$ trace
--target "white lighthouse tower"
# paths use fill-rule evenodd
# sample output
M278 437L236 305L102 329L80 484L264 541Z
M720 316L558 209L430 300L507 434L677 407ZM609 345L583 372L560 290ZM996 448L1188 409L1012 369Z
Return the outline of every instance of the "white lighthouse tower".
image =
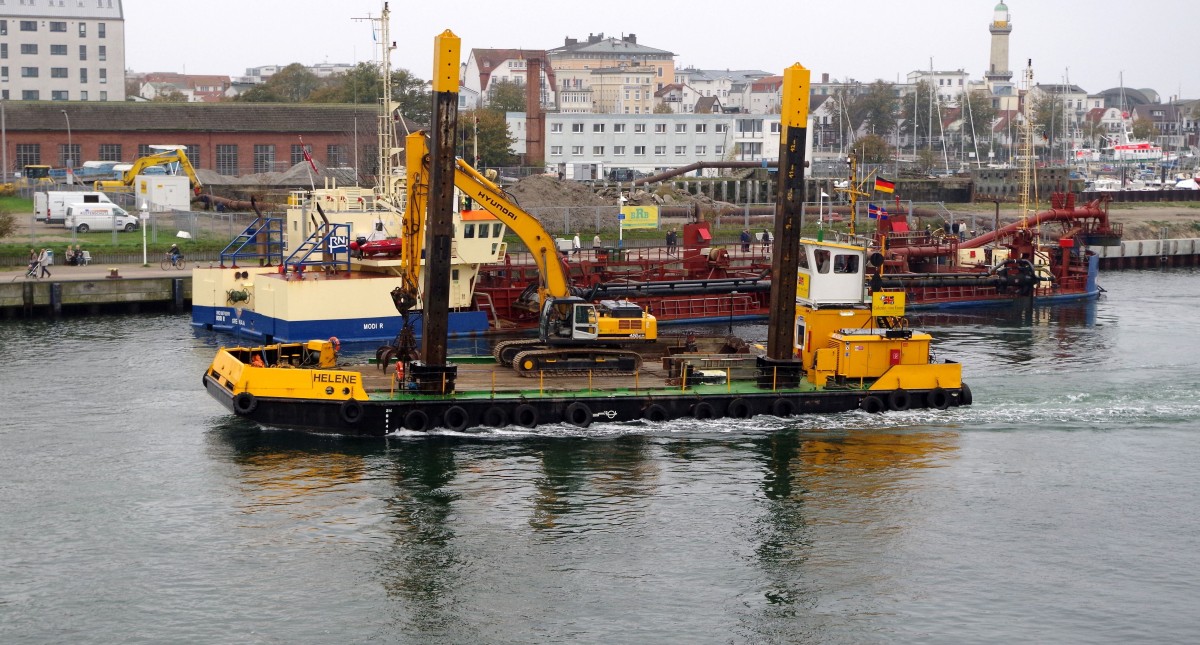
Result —
M985 76L990 85L1010 82L1013 75L1009 68L1009 39L1012 29L1009 11L1006 3L1002 1L995 6L992 22L989 28L992 37L991 46L990 64Z

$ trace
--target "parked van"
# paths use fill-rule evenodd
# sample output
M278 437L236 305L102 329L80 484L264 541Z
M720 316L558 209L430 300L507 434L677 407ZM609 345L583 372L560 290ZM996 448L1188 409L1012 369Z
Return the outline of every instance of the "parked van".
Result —
M114 230L130 232L136 230L140 224L137 217L128 213L118 206L110 203L91 204L85 203L68 205L65 226L69 229L73 229L80 233L85 233L89 231L110 231Z
M35 194L35 218L48 224L56 224L65 225L67 206L74 204L111 204L112 202L106 194L99 192L47 191L43 211L38 210L39 200Z

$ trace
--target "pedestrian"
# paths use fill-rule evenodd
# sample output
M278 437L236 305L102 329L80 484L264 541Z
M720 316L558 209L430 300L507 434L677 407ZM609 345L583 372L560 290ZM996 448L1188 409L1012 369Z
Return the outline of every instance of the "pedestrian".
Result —
M578 255L581 249L581 244L579 234L575 233L573 238L572 245L572 250L573 254Z
M594 236L593 243L593 247L594 253L599 253L602 248L602 241L600 236L598 233Z
M769 230L764 229L761 236L762 244L764 251L769 251L771 243L771 236Z
M28 262L26 276L32 278L37 278L40 266L39 261L39 255L36 249L30 249L28 257Z
M748 230L749 229L743 229L740 236L740 240L742 245L742 251L746 253L750 252L751 248L751 243L752 237Z
M47 267L51 261L51 251L47 248L43 248L38 257L38 263L40 267L40 272L39 277L49 277L52 275Z
M666 239L668 254L673 254L677 251L678 237L678 233L676 228L672 228L668 233Z

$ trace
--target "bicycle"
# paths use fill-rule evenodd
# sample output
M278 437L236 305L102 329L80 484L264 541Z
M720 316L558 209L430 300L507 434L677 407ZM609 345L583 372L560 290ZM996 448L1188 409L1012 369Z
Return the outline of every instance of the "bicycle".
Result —
M174 256L169 253L164 253L164 256L160 263L162 270L168 270L172 268L184 270L186 263L183 255Z

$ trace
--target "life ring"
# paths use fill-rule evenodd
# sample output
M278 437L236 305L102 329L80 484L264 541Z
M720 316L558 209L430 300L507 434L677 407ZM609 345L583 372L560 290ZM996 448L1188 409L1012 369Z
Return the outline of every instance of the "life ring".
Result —
M693 406L692 411L693 418L697 420L705 420L714 418L714 409L710 403L702 401Z
M785 398L777 398L772 404L772 411L773 415L782 418L790 417L795 414L796 408L794 403L792 400Z
M487 409L483 416L483 423L488 426L498 428L508 425L508 416L505 410L498 406L494 406Z
M361 403L352 398L342 402L339 409L339 413L343 421L348 424L356 424L362 419L363 413L363 407Z
M404 427L409 430L413 431L422 432L428 429L429 425L429 416L424 410L418 409L413 409L408 412L404 419Z
M515 409L513 417L515 422L519 425L526 428L533 428L538 425L539 417L538 411L534 406L527 404L521 404Z
M927 407L940 410L944 410L948 407L950 400L949 394L944 388L938 387L927 393L926 397Z
M643 418L652 422L663 422L668 420L670 416L667 410L662 406L658 404L651 404L644 409Z
M233 400L234 410L236 414L244 416L251 414L256 410L258 403L256 397L252 393L246 392L242 392L235 396Z
M900 411L908 410L911 404L911 397L907 391L903 389L899 389L889 392L887 401L889 410Z
M466 409L460 406L455 405L447 409L443 417L443 421L446 427L453 431L464 431L470 424L470 415Z
M750 404L746 399L738 398L730 402L727 409L727 417L742 419L750 417L752 412Z
M968 406L972 404L973 398L971 390L967 383L963 382L961 385L960 393L958 399L958 405L963 406Z
M581 402L574 402L567 407L564 418L570 424L581 428L585 428L589 426L593 417L591 409L585 404Z
M866 412L872 414L881 413L884 409L884 402L877 396L871 395L864 398L860 404L860 408Z

